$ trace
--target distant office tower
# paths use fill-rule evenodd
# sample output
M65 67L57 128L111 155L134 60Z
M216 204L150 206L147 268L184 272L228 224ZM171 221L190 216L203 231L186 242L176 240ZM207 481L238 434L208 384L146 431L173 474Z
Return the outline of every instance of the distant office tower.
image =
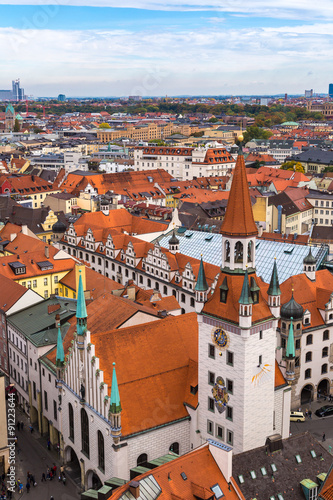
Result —
M4 101L8 100L8 101L12 99L12 91L10 90L0 90L0 101Z
M305 98L312 98L313 96L313 89L309 89L311 90L305 90Z
M18 79L12 81L12 100L16 101L16 102L24 100L24 89L20 87L20 80Z
M329 86L329 93L328 91L329 95L329 98L333 98L333 83L330 83Z
M284 100L287 101L288 99L288 95L286 92L285 95Z
M66 99L66 95L64 94L59 94L58 97L58 101L64 102Z

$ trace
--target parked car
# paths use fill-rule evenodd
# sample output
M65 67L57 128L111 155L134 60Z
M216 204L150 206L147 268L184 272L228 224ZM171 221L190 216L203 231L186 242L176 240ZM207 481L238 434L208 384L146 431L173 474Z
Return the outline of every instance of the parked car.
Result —
M326 405L320 408L315 411L315 414L319 417L333 416L333 405Z
M305 416L303 412L295 411L291 411L290 414L290 421L303 422L305 421Z

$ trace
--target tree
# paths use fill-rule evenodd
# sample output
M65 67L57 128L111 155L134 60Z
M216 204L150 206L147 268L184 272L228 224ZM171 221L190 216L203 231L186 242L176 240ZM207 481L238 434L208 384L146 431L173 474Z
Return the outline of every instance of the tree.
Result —
M305 172L304 168L300 162L292 161L287 161L281 165L280 169L305 173Z
M263 129L264 128L258 127L253 125L248 127L247 128L243 135L244 137L244 142L246 143L252 140L253 139L268 139L273 135L271 131Z
M16 117L14 126L13 131L14 132L19 132L20 130L20 126L19 121Z
M102 123L99 125L99 129L109 129L112 127L107 123Z
M327 166L323 171L324 173L327 172L333 172L333 166Z
M149 144L156 144L158 146L164 146L168 145L162 140L160 139L154 139L149 141Z
M209 119L208 122L212 123L216 123L220 120L218 118L214 117L213 117Z

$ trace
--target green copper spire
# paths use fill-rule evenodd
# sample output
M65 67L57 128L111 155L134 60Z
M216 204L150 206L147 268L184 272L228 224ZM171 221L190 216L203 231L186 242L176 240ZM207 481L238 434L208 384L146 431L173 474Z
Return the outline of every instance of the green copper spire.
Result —
M273 269L272 273L269 287L268 291L268 295L275 296L281 295L281 291L279 285L278 274L277 269L276 258L274 261Z
M239 301L240 304L244 305L248 305L253 303L253 300L251 295L250 292L247 267L246 267L241 295Z
M119 392L117 380L115 365L115 362L113 362L113 366L112 385L111 389L110 406L110 413L114 413L112 414L118 413L122 410L120 401L120 397Z
M77 335L82 336L86 332L87 328L87 313L84 293L81 273L81 269L79 272L79 281L77 295L77 308L76 312L77 324Z
M208 290L208 286L205 275L203 262L202 255L201 258L200 265L199 269L197 282L195 286L195 291L202 292L206 291Z
M56 359L56 366L58 367L62 367L64 364L64 351L62 339L60 325L58 328L57 344Z
M286 350L286 357L289 358L295 358L295 351L294 338L293 321L293 317L291 317L290 327L289 328L289 332Z

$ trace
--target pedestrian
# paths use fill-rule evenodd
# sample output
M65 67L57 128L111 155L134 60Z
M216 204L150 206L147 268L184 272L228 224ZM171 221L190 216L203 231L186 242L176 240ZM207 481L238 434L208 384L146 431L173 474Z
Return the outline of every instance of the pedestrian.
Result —
M309 419L312 419L312 412L310 409L308 413L309 415Z
M53 478L53 474L52 470L50 470L49 475L50 480L54 479Z
M30 474L30 483L34 485L35 481L35 479L33 475L34 474Z
M23 430L24 424L22 420L21 423L21 430Z
M307 416L308 418L308 413L309 413L307 408L305 411L306 418Z
M33 431L33 428L31 424L30 424L29 428L32 435Z
M26 488L28 494L30 490L30 483L29 480L26 484Z
M325 442L326 438L326 436L324 432L322 436L322 441Z
M50 443L51 445L50 440L47 441L47 447L49 451L50 449Z

